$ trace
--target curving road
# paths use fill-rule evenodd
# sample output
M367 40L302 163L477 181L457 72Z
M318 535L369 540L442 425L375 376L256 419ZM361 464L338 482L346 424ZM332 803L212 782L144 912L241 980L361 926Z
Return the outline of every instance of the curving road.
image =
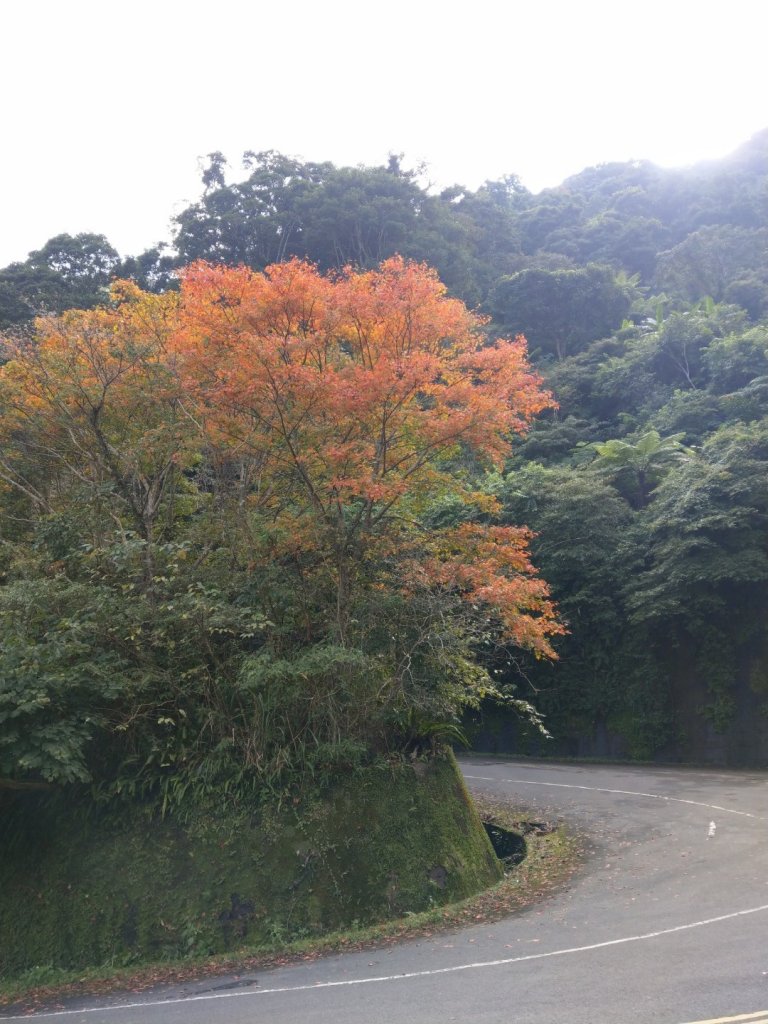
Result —
M768 773L564 765L468 758L461 763L470 787L494 795L513 796L540 809L541 816L559 816L590 835L594 852L570 890L507 920L380 951L347 954L232 981L220 978L132 997L115 996L106 1004L84 1002L38 1019L73 1024L392 1024L400 1020L417 1024L663 1024L735 1020L743 1024L768 1024Z

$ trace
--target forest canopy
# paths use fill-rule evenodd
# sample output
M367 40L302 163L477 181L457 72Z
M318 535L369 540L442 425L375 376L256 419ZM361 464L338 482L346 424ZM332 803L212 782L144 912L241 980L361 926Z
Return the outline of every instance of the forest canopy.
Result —
M352 723L352 679L408 678L414 701L386 720L399 736L452 720L456 692L478 694L489 684L537 705L560 753L767 763L768 713L766 432L768 417L768 129L724 160L672 171L641 161L594 166L535 196L512 174L478 187L431 188L396 155L377 168L306 162L271 151L244 154L240 172L219 153L209 154L199 199L174 218L171 243L125 259L99 234L60 235L0 272L0 359L18 353L4 385L36 396L35 416L4 404L7 488L2 492L1 600L18 664L0 749L12 749L19 714L34 714L50 729L49 751L105 728L126 727L120 756L137 777L177 762L181 735L216 737L205 771L232 754L225 728L245 683L238 658L248 656L250 696L268 684L296 701L288 714L261 705L264 721L281 722L282 738L266 759L273 766L310 740L330 758L337 710L316 730L307 716L339 705ZM399 316L392 283L412 276L430 296L437 327L464 348L419 348L404 377L391 379L395 342L377 326L372 352L346 318L384 325L383 300ZM550 632L549 604L517 624L538 623L529 652L495 646L505 626L499 605L464 601L488 577L497 590L518 570L529 588L541 585L524 565L528 545L568 632ZM100 678L104 688L196 686L207 713L190 725L170 698L136 741L139 718L114 719L118 695L93 703L89 721L50 715ZM249 314L268 292L289 283L307 299L288 319L297 346L254 365L246 346L270 324ZM76 427L59 418L73 406L47 407L54 378L61 402L93 401L88 358L119 371L97 420L108 433L98 442L85 404ZM484 706L476 725L480 743L540 751L540 737ZM111 600L130 621L93 661L89 630L103 630ZM79 351L114 323L134 347ZM416 374L445 359L451 372L431 391ZM405 395L393 421L401 433L381 438L379 418ZM353 722L347 752L374 741ZM334 316L345 340L324 348ZM462 372L468 406L451 405ZM302 680L323 678L313 705ZM313 374L325 382L334 410L313 386ZM446 690L424 688L428 674L446 681ZM530 367L519 343L496 340L525 334ZM238 679L225 700L216 679ZM119 568L121 601L108 581ZM301 659L285 654L302 636ZM383 443L388 467L371 455ZM498 561L506 549L522 568Z

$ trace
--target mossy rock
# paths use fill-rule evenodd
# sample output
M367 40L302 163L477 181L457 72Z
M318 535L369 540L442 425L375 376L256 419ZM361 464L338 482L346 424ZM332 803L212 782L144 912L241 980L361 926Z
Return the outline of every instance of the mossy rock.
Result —
M27 796L17 797L4 810L0 854L0 976L12 976L36 966L75 968L218 952L267 944L388 918L458 900L496 882L503 873L451 757L411 766L377 765L342 781L326 793L294 807L269 810L222 806L214 815L199 813L184 820L151 818L140 806L108 817L85 812L84 807Z

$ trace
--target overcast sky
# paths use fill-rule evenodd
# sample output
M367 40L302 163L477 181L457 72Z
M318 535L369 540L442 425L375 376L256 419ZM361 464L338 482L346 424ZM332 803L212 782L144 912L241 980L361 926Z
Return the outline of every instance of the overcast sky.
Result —
M0 266L21 258L57 233L103 232L123 255L134 254L169 236L169 219L199 194L199 158L214 149L225 152L237 172L242 151L275 149L301 158L347 164L384 162L390 151L406 153L406 166L425 161L434 184L462 183L469 186L513 172L534 192L598 162L646 158L666 166L723 156L768 124L765 66L768 8L766 0L642 0L528 0L452 4L447 0L294 0L280 3L182 0L29 0L1 5L2 161L0 200Z

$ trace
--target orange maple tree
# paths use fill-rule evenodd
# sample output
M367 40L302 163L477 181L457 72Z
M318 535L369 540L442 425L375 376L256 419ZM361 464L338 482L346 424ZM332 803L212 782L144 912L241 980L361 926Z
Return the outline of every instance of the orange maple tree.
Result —
M483 320L445 292L434 271L394 256L375 270L324 277L308 263L295 261L270 267L265 273L195 264L182 277L179 328L173 339L183 390L212 449L251 460L249 505L282 530L285 545L322 551L336 588L336 638L344 640L356 580L376 585L374 565L399 552L403 585L440 586L489 607L509 638L541 655L552 655L549 636L561 631L544 582L537 578L527 554L528 534L522 529L475 525L429 533L418 528L419 515L434 498L454 493L489 516L494 502L474 494L462 481L461 461L499 466L509 451L513 435L523 433L536 413L554 404L528 363L525 338L487 342Z
M45 621L77 625L77 650L62 653L90 679L90 666L123 665L124 679L105 719L152 784L166 785L169 771L218 780L239 763L262 779L344 746L370 750L398 748L415 712L443 724L492 687L476 656L480 645L499 642L553 657L551 638L562 630L547 589L530 562L526 528L497 525L495 500L472 485L484 467L501 467L513 441L552 400L527 362L525 339L488 341L483 320L448 295L431 269L394 257L375 270L325 275L297 260L263 272L196 264L182 274L179 292L151 296L127 281L117 284L104 308L39 320L35 340L13 347L11 361L0 369L0 527L19 537L19 574L36 578ZM58 695L41 710L44 729L74 722L72 762L84 778L82 722L94 721L89 696L69 717ZM67 660L49 679L52 694L74 666ZM87 604L91 579L111 613ZM68 618L57 610L68 594L74 603Z

